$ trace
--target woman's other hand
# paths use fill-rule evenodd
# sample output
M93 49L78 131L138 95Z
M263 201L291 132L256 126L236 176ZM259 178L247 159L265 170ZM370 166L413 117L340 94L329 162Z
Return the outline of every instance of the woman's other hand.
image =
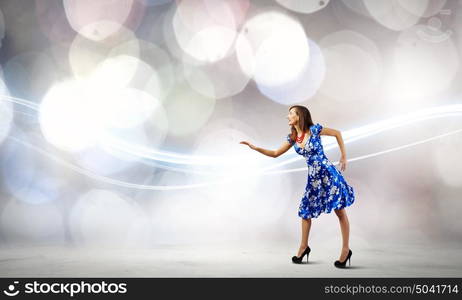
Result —
M255 150L256 148L254 145L246 141L241 141L240 144L243 144L248 146L252 149Z
M346 157L342 156L339 162L340 163L340 167L341 171L345 171L347 163Z

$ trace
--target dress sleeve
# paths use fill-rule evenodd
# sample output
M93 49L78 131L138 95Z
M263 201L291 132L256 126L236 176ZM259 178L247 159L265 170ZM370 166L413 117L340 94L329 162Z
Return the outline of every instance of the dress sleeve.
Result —
M292 145L294 145L295 141L292 141L290 138L290 134L289 133L286 137L286 140Z
M318 135L318 137L320 133L323 127L323 126L318 123L317 123L313 126L313 130L312 130L314 135Z

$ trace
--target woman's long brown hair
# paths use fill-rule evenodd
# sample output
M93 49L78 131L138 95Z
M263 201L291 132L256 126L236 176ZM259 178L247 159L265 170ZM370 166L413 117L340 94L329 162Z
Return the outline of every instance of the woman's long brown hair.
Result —
M304 132L308 130L314 124L311 117L310 111L304 106L298 105L294 105L289 108L289 110L295 107L295 111L299 118L299 123L300 129ZM295 142L297 136L297 132L294 126L292 124L291 129L291 134L290 136L291 140Z

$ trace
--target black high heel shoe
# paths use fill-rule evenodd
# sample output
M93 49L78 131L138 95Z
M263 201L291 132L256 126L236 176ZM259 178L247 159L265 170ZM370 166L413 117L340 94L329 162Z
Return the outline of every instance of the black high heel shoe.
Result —
M347 260L349 262L349 266L351 266L351 260L352 252L350 248L349 251L349 252L346 258L343 262L341 262L338 260L335 261L334 264L337 268L345 268Z
M296 256L293 256L292 259L293 263L301 264L304 256L305 256L306 253L307 257L307 264L308 262L308 257L311 250L309 246L308 246L301 255L300 257Z

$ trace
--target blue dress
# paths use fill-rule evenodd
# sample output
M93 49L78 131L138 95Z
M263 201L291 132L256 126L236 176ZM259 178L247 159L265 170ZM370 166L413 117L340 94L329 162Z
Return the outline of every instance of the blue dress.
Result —
M320 133L323 127L318 123L310 127L311 134L308 139L304 148L299 147L295 141L290 141L290 134L287 135L286 139L294 148L297 153L305 157L308 167L308 176L306 188L299 207L298 215L302 218L316 218L322 213L329 213L334 209L340 209L352 205L355 199L354 190L346 181L340 172L329 160L324 153L323 147L321 142Z

